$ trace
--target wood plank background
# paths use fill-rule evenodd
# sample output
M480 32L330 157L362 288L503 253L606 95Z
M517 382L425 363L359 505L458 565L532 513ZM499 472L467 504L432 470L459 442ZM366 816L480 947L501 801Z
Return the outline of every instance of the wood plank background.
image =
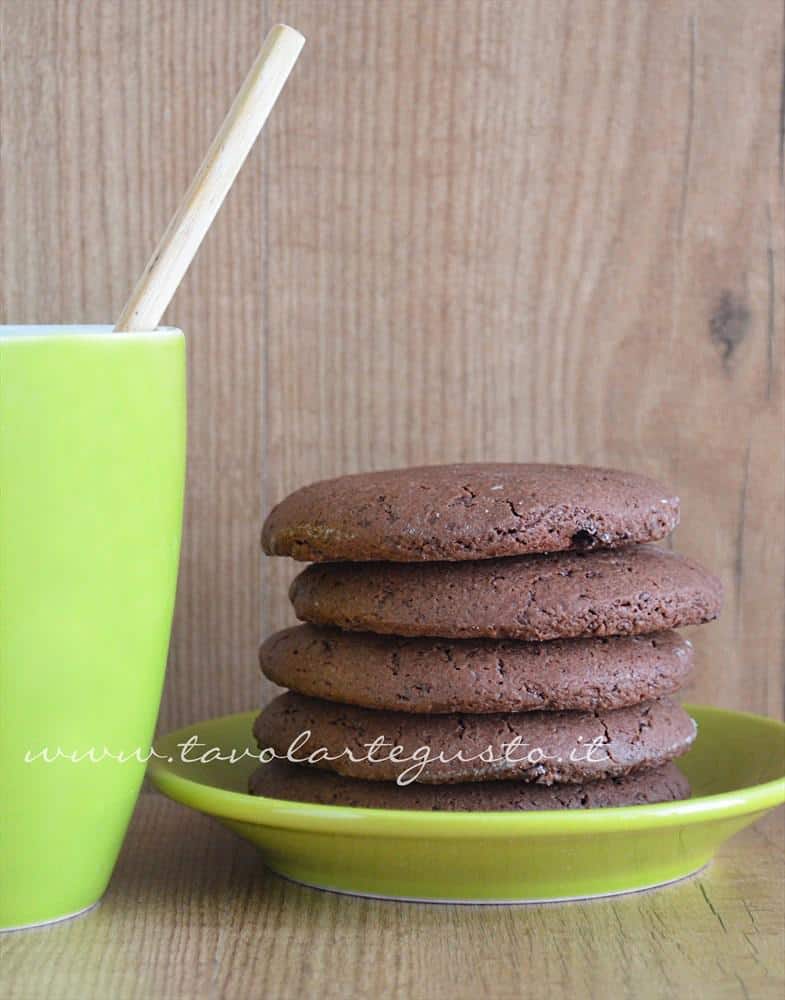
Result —
M260 635L291 621L285 595L292 566L260 557L258 537L263 516L286 492L314 478L375 467L467 459L550 460L613 464L661 476L681 492L684 518L674 544L721 573L728 592L722 621L691 633L701 656L690 698L782 715L785 642L785 459L783 455L785 328L785 133L783 83L784 28L782 0L580 0L0 0L2 164L0 180L0 319L5 322L108 321L115 316L209 143L268 26L281 19L304 31L309 43L278 107L166 318L189 334L190 450L187 511L179 595L162 727L255 706L262 692L254 655Z

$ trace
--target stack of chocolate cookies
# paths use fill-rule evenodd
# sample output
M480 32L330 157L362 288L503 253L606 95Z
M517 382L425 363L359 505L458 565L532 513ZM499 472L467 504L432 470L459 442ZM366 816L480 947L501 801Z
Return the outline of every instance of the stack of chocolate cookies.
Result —
M273 634L260 648L261 669L268 678L290 690L262 710L253 731L266 760L251 777L251 793L284 799L359 806L446 810L493 810L627 805L687 797L688 783L672 761L690 748L696 724L671 698L692 670L692 645L672 629L713 620L721 609L720 581L692 561L651 544L666 537L679 521L679 499L651 479L610 469L528 464L476 464L426 467L349 476L308 486L287 497L267 518L262 539L265 552L312 562L293 582L289 595L302 625Z

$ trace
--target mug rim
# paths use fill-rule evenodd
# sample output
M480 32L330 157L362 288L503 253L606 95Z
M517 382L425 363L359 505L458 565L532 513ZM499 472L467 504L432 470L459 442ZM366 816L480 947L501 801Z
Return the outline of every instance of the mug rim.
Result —
M45 338L60 339L64 338L113 339L125 340L131 338L139 340L156 339L164 339L183 336L183 332L180 328L171 326L161 326L152 331L115 331L113 324L80 323L59 324L0 324L0 341L6 342Z

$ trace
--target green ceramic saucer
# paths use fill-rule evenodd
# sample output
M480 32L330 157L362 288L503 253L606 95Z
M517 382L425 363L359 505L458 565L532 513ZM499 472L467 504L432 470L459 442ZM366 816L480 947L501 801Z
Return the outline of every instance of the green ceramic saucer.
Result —
M155 751L167 758L150 761L149 773L157 788L176 801L211 815L258 847L267 866L291 880L334 891L400 899L476 902L503 902L576 899L659 886L703 868L725 840L785 800L785 724L764 717L712 708L685 706L698 722L700 733L692 750L679 762L693 786L693 798L683 802L603 809L528 812L444 813L353 808L288 802L246 795L247 779L257 762L247 757L239 762L184 763L178 744L195 734L203 747L189 751L191 759L211 748L219 748L222 755L257 749L249 735L255 712L224 717L189 726L160 739Z

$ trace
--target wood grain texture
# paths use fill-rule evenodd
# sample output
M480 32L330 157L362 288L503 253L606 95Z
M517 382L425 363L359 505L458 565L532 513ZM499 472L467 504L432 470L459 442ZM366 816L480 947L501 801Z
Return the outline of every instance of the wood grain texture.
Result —
M191 405L189 493L180 590L162 727L250 706L260 698L255 650L259 636L292 620L285 587L294 570L285 560L261 560L257 540L263 515L290 490L319 476L416 462L485 459L578 461L627 467L664 478L681 492L684 518L674 545L720 572L728 592L722 621L691 633L700 657L691 699L782 715L785 671L785 458L785 225L782 80L785 33L781 0L640 0L334 0L102 0L2 0L2 318L9 321L107 319L118 309L200 160L268 26L281 19L303 31L309 42L257 149L252 155L166 319L189 332Z
M785 980L783 810L733 839L704 874L663 889L571 905L477 907L388 903L317 892L281 880L263 868L254 849L206 818L152 794L143 796L117 870L103 904L84 917L37 931L0 936L2 993L6 1000L154 997L158 1000L181 998L387 998L452 1000L485 996L500 1000L529 997L646 998L780 998Z

